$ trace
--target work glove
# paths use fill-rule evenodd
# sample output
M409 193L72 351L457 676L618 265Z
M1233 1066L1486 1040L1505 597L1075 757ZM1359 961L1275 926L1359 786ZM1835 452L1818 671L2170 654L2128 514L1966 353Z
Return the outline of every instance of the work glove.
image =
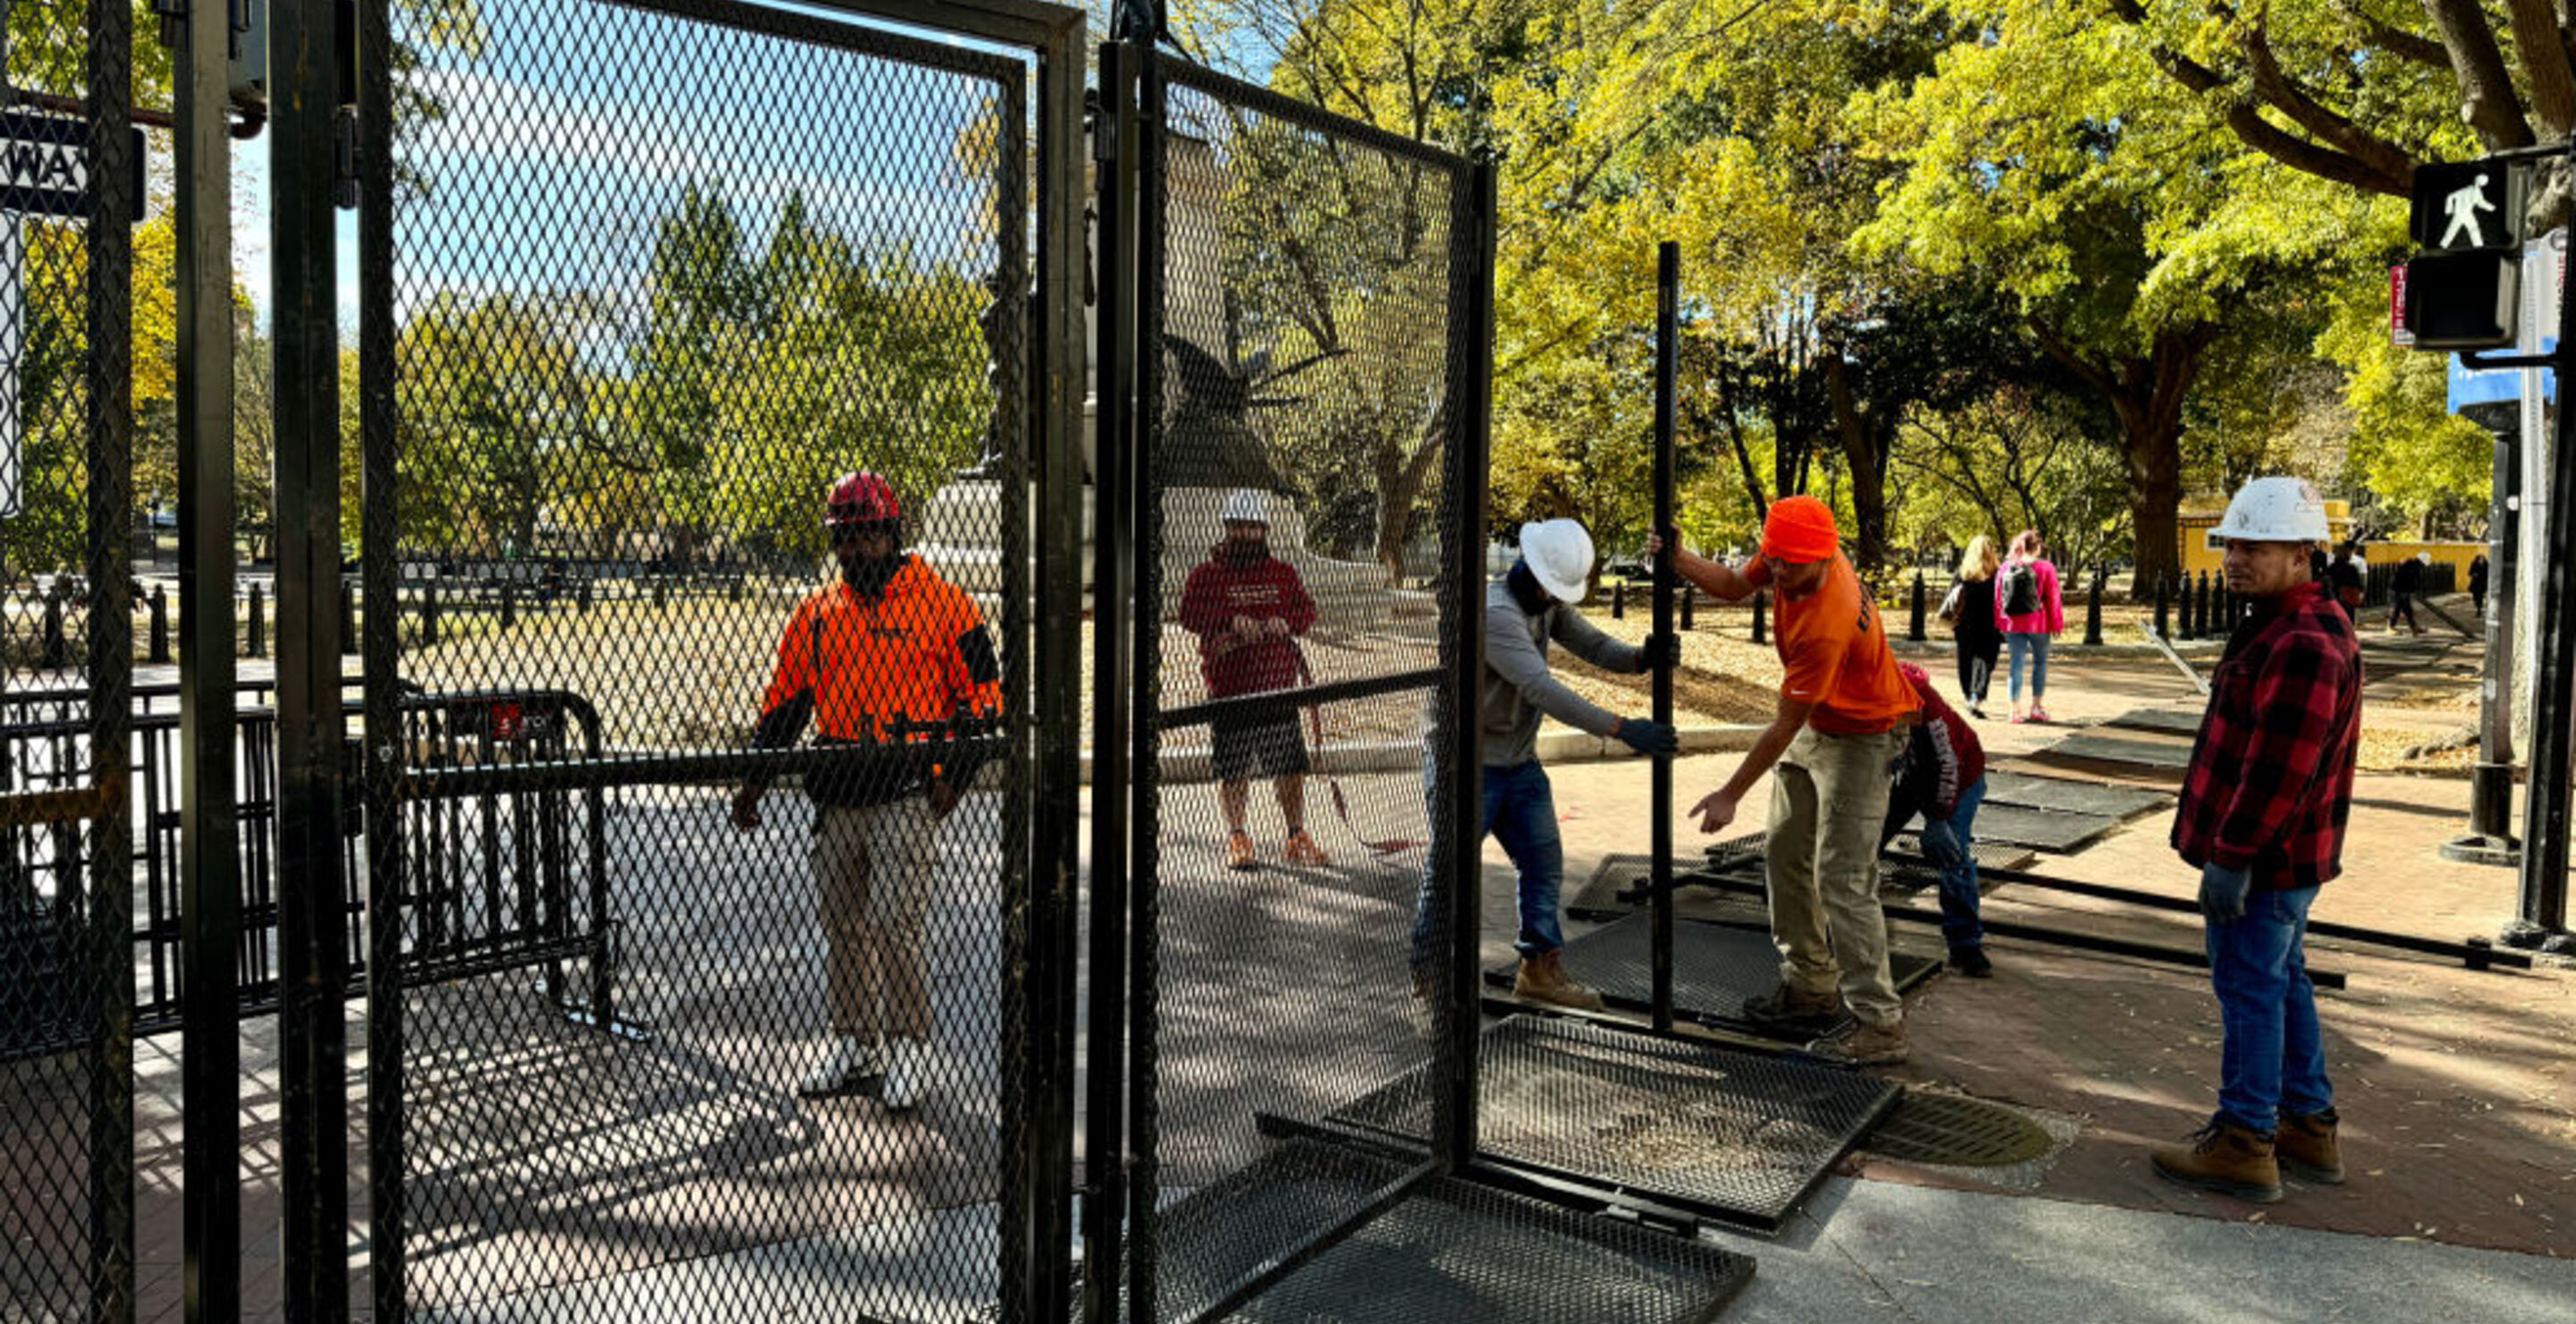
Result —
M1639 671L1679 668L1682 656L1680 637L1676 633L1650 634L1641 645L1639 660Z
M1676 753L1678 748L1677 732L1671 724L1631 718L1622 720L1614 735L1638 754L1666 758Z
M2213 862L2204 866L2199 893L2200 908L2205 916L2213 922L2228 923L2243 918L2251 881L2249 868L2229 868Z
M1966 850L1948 820L1927 819L1920 833L1922 851L1927 860L1943 871L1955 870L1965 864L1967 858Z

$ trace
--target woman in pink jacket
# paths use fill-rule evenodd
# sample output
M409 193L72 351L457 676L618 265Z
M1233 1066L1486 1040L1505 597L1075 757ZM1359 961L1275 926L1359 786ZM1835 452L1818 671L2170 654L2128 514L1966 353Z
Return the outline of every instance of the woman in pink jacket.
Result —
M2009 554L1995 580L1993 599L1998 628L2003 632L2009 655L2009 689L2012 723L2049 721L2044 702L2049 648L2053 637L2064 630L2064 613L2058 571L2044 556L2044 541L2035 529L2026 529L2013 540ZM2024 701L2023 674L2026 657L2030 666L2029 699Z

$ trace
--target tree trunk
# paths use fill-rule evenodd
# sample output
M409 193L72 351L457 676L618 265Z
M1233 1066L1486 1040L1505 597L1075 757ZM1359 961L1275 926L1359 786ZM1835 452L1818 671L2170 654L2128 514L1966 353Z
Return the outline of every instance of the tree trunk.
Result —
M1838 440L1850 473L1857 528L1854 532L1854 565L1864 583L1877 584L1888 559L1886 520L1886 463L1875 426L1850 387L1845 361L1839 347L1829 349L1821 361L1827 380Z

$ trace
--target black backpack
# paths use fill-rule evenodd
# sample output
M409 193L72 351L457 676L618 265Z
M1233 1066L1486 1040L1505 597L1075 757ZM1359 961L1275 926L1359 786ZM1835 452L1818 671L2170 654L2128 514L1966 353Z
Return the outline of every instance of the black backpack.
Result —
M2035 570L2031 563L2017 563L2006 571L2006 587L2004 613L2009 616L2023 616L2035 613L2040 609Z

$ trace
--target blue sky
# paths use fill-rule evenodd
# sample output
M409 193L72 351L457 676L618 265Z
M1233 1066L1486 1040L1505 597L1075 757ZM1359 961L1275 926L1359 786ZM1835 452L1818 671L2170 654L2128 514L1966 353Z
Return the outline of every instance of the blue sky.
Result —
M401 149L404 163L430 177L430 196L398 208L398 304L408 307L438 291L639 290L655 219L671 210L687 183L718 181L755 247L786 198L801 192L820 225L875 247L910 247L924 259L990 264L990 240L976 240L992 207L986 182L957 163L949 146L971 121L992 84L968 75L924 69L875 56L678 20L597 0L532 0L485 8L488 42L478 55L431 51L418 80L450 106L448 120L421 128ZM270 307L267 138L236 145L236 267L256 306ZM342 335L354 337L356 309L354 214L341 214Z

